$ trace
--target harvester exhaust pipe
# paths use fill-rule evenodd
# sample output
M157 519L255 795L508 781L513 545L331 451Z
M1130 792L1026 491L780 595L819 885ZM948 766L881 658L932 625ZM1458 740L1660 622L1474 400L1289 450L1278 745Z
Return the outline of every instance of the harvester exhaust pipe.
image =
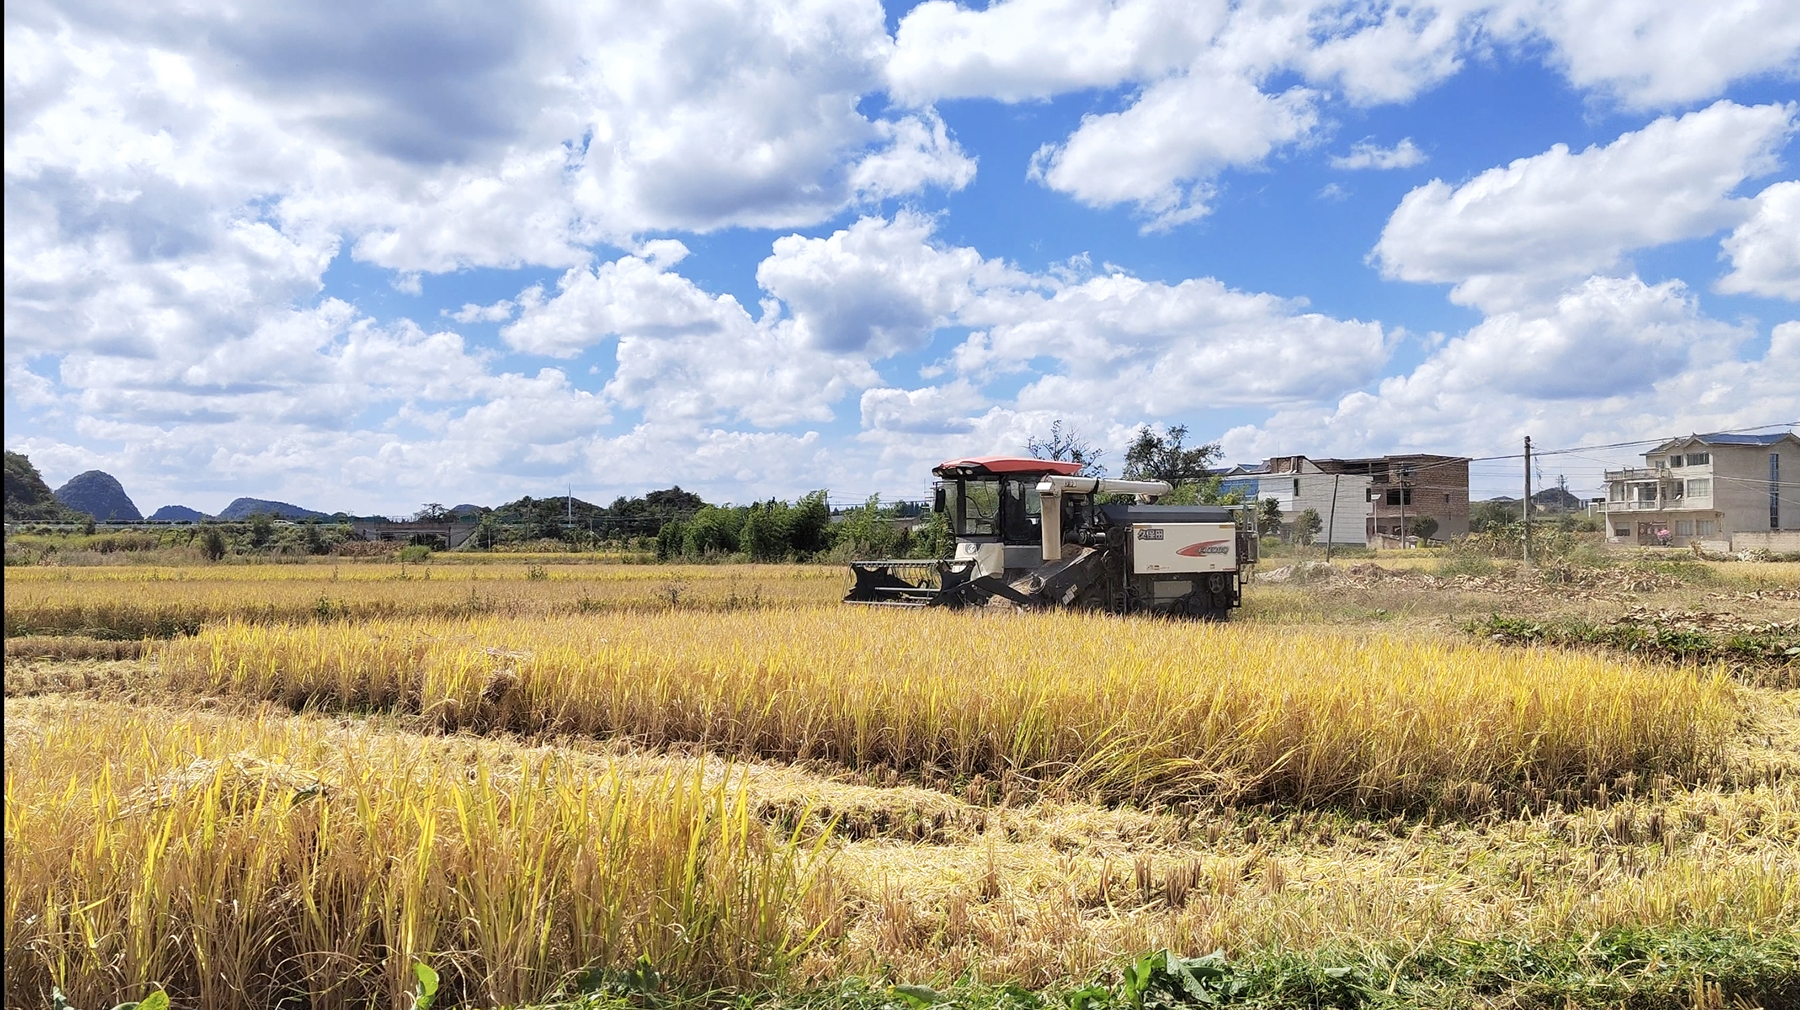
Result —
M1041 502L1042 557L1047 563L1062 559L1061 496L1065 491L1080 494L1120 493L1137 495L1142 500L1171 493L1171 484L1160 480L1146 481L1073 476L1047 475L1035 486Z

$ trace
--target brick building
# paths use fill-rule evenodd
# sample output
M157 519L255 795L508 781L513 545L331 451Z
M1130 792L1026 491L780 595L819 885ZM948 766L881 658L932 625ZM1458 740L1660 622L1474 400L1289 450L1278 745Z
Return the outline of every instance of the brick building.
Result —
M1342 460L1347 472L1363 472L1369 474L1371 510L1367 520L1370 543L1379 546L1401 546L1410 541L1410 528L1414 519L1425 515L1438 523L1432 538L1443 540L1469 533L1469 471L1467 458L1425 454L1405 454L1362 460Z

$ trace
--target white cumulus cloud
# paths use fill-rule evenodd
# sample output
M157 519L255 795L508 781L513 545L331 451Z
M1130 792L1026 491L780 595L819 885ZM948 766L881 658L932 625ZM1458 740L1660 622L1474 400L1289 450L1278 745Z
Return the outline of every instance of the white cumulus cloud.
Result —
M1297 86L1279 94L1266 94L1242 76L1198 70L1152 84L1130 107L1120 112L1086 116L1077 130L1059 145L1044 145L1032 159L1032 177L1093 207L1132 203L1150 218L1151 229L1166 227L1204 216L1213 179L1224 167L1257 165L1277 147L1301 138L1317 124L1314 91Z
M1611 95L1634 109L1667 107L1712 98L1734 81L1772 72L1791 79L1800 67L1800 20L1784 0L1727 0L1700 4L1685 0L1502 0L1486 18L1491 30L1502 37L1540 37L1553 45L1551 59L1576 87Z
M1367 140L1355 143L1347 155L1332 157L1330 161L1332 167L1345 170L1358 170L1367 169L1384 170L1410 168L1424 163L1427 159L1425 152L1416 146L1410 138L1404 138L1392 148L1386 148Z
M810 347L833 352L856 352L882 357L921 345L937 329L946 325L984 290L1003 285L1030 284L1030 279L998 262L984 260L975 249L944 247L930 240L935 224L930 218L903 212L891 220L864 218L824 239L790 236L778 239L757 272L759 285L786 304L795 321L796 331Z
M1239 459L1286 453L1361 453L1373 450L1484 453L1516 451L1519 438L1529 433L1541 447L1631 440L1689 431L1725 430L1792 419L1794 403L1800 403L1800 322L1775 325L1768 351L1759 359L1740 356L1755 330L1708 317L1680 282L1648 285L1636 278L1593 277L1573 286L1543 308L1495 315L1446 343L1408 373L1382 379L1373 391L1357 391L1323 403L1280 409L1263 422L1233 430L1224 438L1228 454Z
M1723 253L1730 258L1733 268L1717 285L1719 290L1729 293L1746 293L1800 301L1800 182L1788 181L1770 185L1757 196L1755 214L1735 229L1723 243Z
M1015 102L1093 87L1109 87L1122 81L1152 79L1182 67L1224 24L1230 8L1223 2L1186 3L1169 0L1003 0L975 9L944 0L927 0L908 11L897 28L895 51L884 70L890 92L902 100L923 103L949 98L986 97Z
M1794 128L1794 105L1742 106L1725 101L1681 117L1664 117L1605 146L1574 153L1564 146L1484 172L1460 187L1436 180L1407 194L1387 222L1374 254L1385 276L1409 281L1453 283L1452 299L1495 312L1545 298L1571 279L1615 267L1627 251L1707 235L1747 217L1750 201L1731 196L1739 183L1775 169L1775 152Z

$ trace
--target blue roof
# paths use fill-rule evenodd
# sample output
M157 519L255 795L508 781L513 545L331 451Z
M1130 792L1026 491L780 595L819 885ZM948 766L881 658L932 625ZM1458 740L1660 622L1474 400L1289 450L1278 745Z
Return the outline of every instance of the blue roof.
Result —
M1790 433L1784 433L1758 435L1729 433L1698 434L1691 436L1689 440L1710 444L1761 445L1770 445L1789 437Z

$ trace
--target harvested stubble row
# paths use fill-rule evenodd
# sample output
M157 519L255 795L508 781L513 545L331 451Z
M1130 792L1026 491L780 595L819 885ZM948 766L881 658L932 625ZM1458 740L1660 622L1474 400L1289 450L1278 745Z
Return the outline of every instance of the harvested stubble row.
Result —
M8 700L5 727L5 974L8 1005L49 1005L52 984L81 1007L141 998L152 983L205 1007L409 1005L414 961L429 961L446 979L443 1005L514 1003L542 998L575 971L651 960L699 986L765 984L805 943L801 911L822 852L770 834L752 815L746 792L718 767L649 777L561 755L483 741L406 738L304 720L235 720L100 704Z
M1522 799L1535 804L1563 788L1607 789L1621 777L1689 776L1715 761L1736 715L1732 685L1725 678L1650 668L1589 655L1379 637L1130 620L1079 614L1006 615L858 610L400 622L272 627L227 624L159 649L159 669L176 691L248 695L296 706L417 712L445 727L628 736L651 746L696 743L722 751L785 760L821 759L861 768L885 766L932 781L1002 777L1029 789L1058 788L1108 801L1255 800L1486 809Z
M841 571L814 566L687 565L683 566L595 565L409 565L351 563L197 567L193 568L125 567L7 569L4 630L8 637L38 634L79 634L116 638L164 638L194 633L206 622L231 619L259 623L416 617L514 616L661 609L735 610L837 603L847 581Z

